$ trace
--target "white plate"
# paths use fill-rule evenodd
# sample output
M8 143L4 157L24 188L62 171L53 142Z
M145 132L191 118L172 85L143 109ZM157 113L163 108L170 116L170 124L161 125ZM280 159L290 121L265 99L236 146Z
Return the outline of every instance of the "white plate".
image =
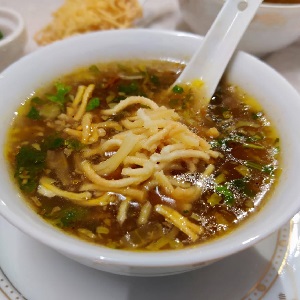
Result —
M217 300L221 299L230 300L240 299L251 300L261 299L280 300L300 300L300 213L279 231L254 247L225 259L205 268L176 276L157 278L147 278L125 277L109 274L87 268L74 262L26 236L0 217L0 300L21 300L25 297L29 300L87 300L93 299L104 300L125 300L182 299L197 300L202 299ZM28 32L28 41L25 53L33 51L38 48L33 39L33 35L50 20L50 15L64 0L0 0L0 5L16 9L24 16ZM144 18L137 24L144 27L187 30L187 27L181 21L176 0L141 0L144 4ZM279 71L300 91L300 42L269 56L264 59Z
M186 299L193 300L206 299L213 300L226 299L230 300L247 299L293 300L300 299L299 283L300 279L300 212L279 231L255 246L202 269L182 274L165 277L145 278L118 276L88 268L69 259L25 235L2 218L0 218L0 264L3 272L0 276L0 300L24 300L23 296L30 300L64 300L68 299L77 300L90 299L107 300L135 300Z

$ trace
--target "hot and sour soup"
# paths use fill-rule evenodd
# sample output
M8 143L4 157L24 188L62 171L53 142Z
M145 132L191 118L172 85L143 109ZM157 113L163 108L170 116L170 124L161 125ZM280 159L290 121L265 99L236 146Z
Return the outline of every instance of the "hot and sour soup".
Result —
M183 64L165 61L120 62L93 65L59 78L52 84L38 91L19 109L8 136L6 154L21 192L37 213L50 223L66 232L92 242L118 249L160 250L177 249L202 243L227 234L251 215L260 209L271 192L280 172L278 165L279 141L277 133L258 103L238 88L224 82L220 84L207 109L197 109L198 91L201 87L201 81L169 88L184 68Z

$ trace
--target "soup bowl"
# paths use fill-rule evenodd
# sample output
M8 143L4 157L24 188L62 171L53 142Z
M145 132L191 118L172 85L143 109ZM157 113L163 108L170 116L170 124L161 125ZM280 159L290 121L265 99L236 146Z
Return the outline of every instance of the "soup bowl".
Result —
M3 154L7 138L7 131L10 126L15 112L22 102L36 90L64 74L72 71L76 68L106 61L136 59L163 59L187 62L201 42L202 37L186 33L137 29L130 30L107 31L83 35L52 44L23 58L6 69L0 76L0 106L2 125L0 129L0 140L2 151L0 162L0 213L9 222L30 236L78 262L93 268L118 274L142 276L153 276L174 274L191 270L201 267L247 248L273 233L292 218L300 209L300 199L298 184L300 141L296 130L300 125L300 97L291 85L270 67L246 53L238 52L232 60L226 71L227 80L235 84L257 99L277 128L280 138L282 151L281 158L282 173L274 192L262 209L229 234L223 237L201 245L178 250L159 251L155 252L118 250L92 244L63 233L47 223L28 206L20 194L10 174L8 164Z
M239 49L258 56L262 56L266 54L283 48L295 42L300 36L300 4L278 4L266 2L263 2L247 30L239 45ZM219 12L225 0L203 0L199 1L195 0L179 0L180 10L182 14L182 18L186 22L193 32L204 36Z

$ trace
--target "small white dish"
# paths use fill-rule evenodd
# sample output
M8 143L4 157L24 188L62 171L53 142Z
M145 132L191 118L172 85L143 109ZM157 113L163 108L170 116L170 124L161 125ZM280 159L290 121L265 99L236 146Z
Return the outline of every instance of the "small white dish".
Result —
M266 54L283 48L296 41L300 36L300 4L280 4L262 3L257 13L245 34L239 46L239 49L261 57ZM204 36L210 27L213 21L224 4L225 0L178 0L182 17L193 32Z
M26 42L26 33L25 24L23 18L17 11L7 8L0 8L0 30L4 37L0 41L0 71L1 71L22 56Z

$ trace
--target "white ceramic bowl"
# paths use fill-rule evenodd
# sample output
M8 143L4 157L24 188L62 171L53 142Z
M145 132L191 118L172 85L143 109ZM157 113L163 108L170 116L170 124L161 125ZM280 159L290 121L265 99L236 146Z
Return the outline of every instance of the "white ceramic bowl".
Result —
M279 4L263 3L260 7L240 43L239 49L258 56L263 56L263 55L283 48L297 40L300 36L300 4ZM204 36L219 12L225 0L178 0L183 19L186 22L193 32Z
M27 206L18 192L9 175L7 163L2 155L0 159L0 213L10 222L18 228L34 238L79 262L94 268L119 274L149 276L173 274L195 269L244 249L266 237L278 229L300 210L300 194L298 188L300 141L297 130L300 126L300 97L290 84L272 69L257 59L245 53L238 53L234 58L228 70L228 80L236 84L258 99L278 128L282 145L282 174L274 195L260 212L251 218L235 231L223 238L197 247L182 250L153 252L132 252L93 245L64 234L46 223ZM45 47L23 58L5 70L0 76L0 92L6 97L1 99L0 106L1 125L0 130L0 148L4 147L7 131L15 111L23 100L38 88L79 66L87 66L96 62L127 59L164 59L186 61L190 58L201 41L199 36L177 32L156 31L139 29L133 30L101 32L79 36ZM33 64L39 68L32 68Z
M17 12L11 9L5 8L0 8L0 30L4 37L0 41L0 71L16 60L22 56L26 41L26 31L24 21L21 15Z

